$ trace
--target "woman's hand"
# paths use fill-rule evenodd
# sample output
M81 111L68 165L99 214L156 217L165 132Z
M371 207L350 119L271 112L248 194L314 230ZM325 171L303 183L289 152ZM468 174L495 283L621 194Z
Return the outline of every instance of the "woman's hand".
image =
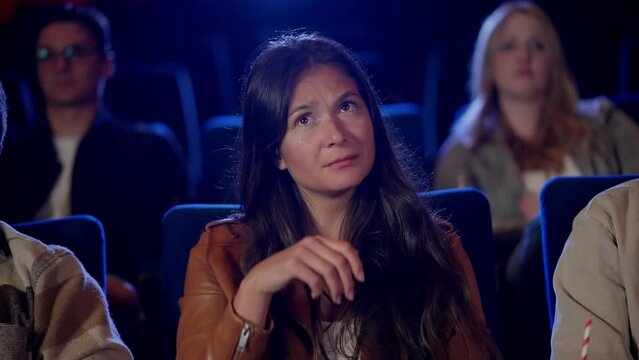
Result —
M526 192L520 199L519 204L519 208L527 225L534 218L539 215L540 206L539 197L531 193Z
M355 280L363 282L365 278L362 264L357 251L352 245L345 241L332 240L321 236L307 236L293 245L263 260L251 269L242 282L234 301L235 311L246 320L257 325L264 325L272 295L283 289L293 280L299 280L305 283L310 289L312 298L317 298L326 291L334 303L340 304L343 296L350 300L354 299Z

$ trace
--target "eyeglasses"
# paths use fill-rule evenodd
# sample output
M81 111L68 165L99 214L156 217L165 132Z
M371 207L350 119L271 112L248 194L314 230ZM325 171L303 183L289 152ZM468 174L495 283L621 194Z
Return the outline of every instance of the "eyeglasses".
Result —
M48 47L41 47L36 50L36 59L39 61L46 61L55 60L61 57L69 61L78 58L88 58L96 53L96 49L94 46L86 45L70 45L65 47L59 51L57 51Z

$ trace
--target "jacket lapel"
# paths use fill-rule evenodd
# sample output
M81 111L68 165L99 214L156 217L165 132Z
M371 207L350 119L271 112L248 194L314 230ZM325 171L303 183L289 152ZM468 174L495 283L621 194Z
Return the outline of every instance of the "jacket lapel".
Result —
M299 354L305 352L309 355L309 359L314 357L314 348L315 344L313 327L312 324L311 303L309 295L305 285L300 281L296 280L291 283L287 290L287 301L289 305L291 322L291 328L300 340L300 344L306 351L300 349L293 350L293 341L288 342L292 352Z

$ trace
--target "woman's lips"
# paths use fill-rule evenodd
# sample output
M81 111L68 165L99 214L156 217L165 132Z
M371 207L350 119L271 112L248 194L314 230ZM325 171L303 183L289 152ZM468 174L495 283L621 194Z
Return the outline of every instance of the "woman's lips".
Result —
M532 69L528 68L520 68L522 69L518 69L517 74L521 76L531 76L532 74Z
M357 155L346 155L348 156L341 157L333 160L329 162L326 166L327 167L341 168L346 167L352 164L357 157Z

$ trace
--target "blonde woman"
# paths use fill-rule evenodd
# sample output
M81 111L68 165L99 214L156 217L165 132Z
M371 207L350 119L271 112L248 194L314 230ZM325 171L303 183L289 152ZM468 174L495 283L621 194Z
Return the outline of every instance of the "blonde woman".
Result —
M564 56L557 31L542 9L530 2L509 2L502 5L486 18L479 33L472 59L469 85L472 99L467 109L454 125L450 136L441 149L436 167L434 185L438 188L473 186L482 189L489 198L493 220L493 227L498 244L498 269L504 268L504 283L500 285L500 297L503 304L505 343L512 347L513 354L504 348L505 357L537 359L548 358L550 337L541 257L540 230L537 215L539 211L539 193L544 183L552 176L639 173L639 147L635 145L639 136L639 127L604 98L580 102ZM523 355L519 350L531 343L540 345Z
M639 172L639 148L634 144L639 136L639 129L634 122L604 98L578 102L578 93L567 66L556 29L542 9L530 2L509 2L502 5L485 19L477 39L472 60L469 86L472 100L468 108L454 125L450 136L441 149L435 172L435 187L475 186L483 190L490 199L495 234L521 231L538 213L538 194L545 181L555 175L583 175L633 173Z

